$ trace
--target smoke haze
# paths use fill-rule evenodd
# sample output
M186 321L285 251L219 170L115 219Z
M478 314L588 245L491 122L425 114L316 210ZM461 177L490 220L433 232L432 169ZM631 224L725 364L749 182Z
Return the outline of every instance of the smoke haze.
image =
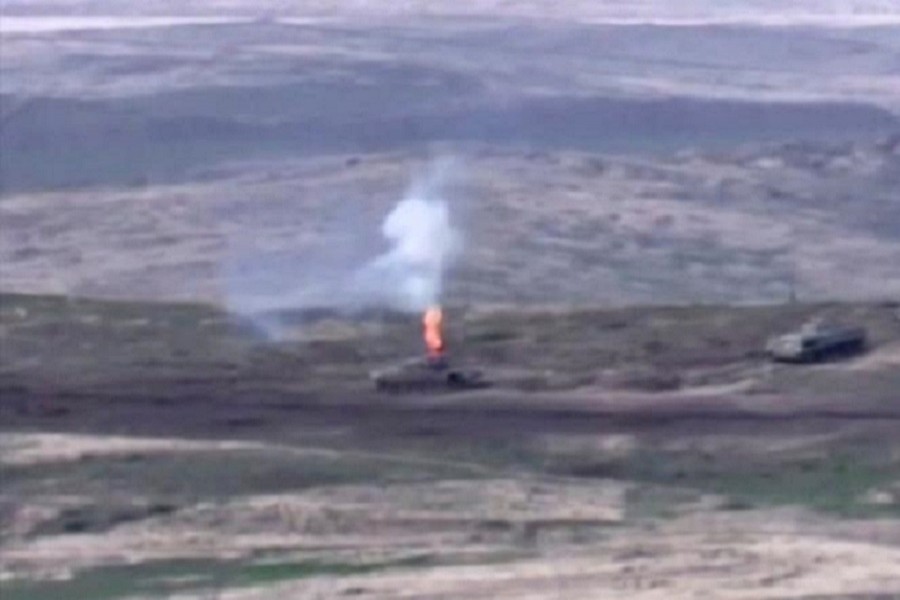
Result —
M237 268L231 270L227 278L228 300L231 311L254 318L271 336L279 334L270 317L261 314L279 311L327 308L350 313L370 308L384 308L406 312L420 312L440 302L445 274L462 251L462 235L452 221L450 207L443 195L443 189L455 165L449 161L438 161L430 166L425 176L415 181L404 196L383 219L379 232L388 248L356 266L337 259L324 250L299 261L287 261L270 257L255 257L251 251L240 252L236 259ZM361 226L347 221L347 231L342 232L341 240L348 241L358 237L365 238L370 232L354 231Z
M429 306L439 303L444 273L458 254L461 246L461 237L452 224L448 204L439 196L443 177L439 169L422 184L417 186L387 215L382 225L382 234L391 245L389 250L364 267L356 279L366 282L360 290L380 303L397 309L420 312Z

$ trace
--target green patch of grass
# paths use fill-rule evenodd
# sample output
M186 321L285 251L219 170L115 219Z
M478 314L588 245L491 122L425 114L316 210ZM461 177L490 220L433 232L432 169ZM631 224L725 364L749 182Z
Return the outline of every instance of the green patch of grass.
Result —
M222 589L240 587L256 587L320 576L342 576L361 575L394 568L411 568L432 564L429 556L413 556L390 561L359 563L337 563L313 560L294 562L248 563L233 561L201 560L176 560L147 562L142 564L103 567L86 570L65 581L37 581L11 580L0 585L3 600L114 600L137 595L161 597L181 592Z
M324 575L343 576L365 574L392 568L405 568L425 566L432 562L429 556L413 556L397 560L362 563L334 563L315 561L310 561L286 563L262 563L242 565L237 571L231 585L246 586L255 586L289 580L294 580Z
M400 461L388 461L366 456L300 456L285 452L249 451L178 453L163 455L101 456L70 463L45 464L37 466L3 468L3 481L8 493L24 497L40 493L79 493L96 498L136 496L160 499L178 504L238 497L248 494L263 494L302 490L320 486L397 481L413 481L443 476L459 476L469 472L449 465L438 473L434 465ZM71 522L85 521L91 530L107 522L111 525L128 519L132 514L105 515L81 512L66 515Z
M630 489L626 495L626 516L627 520L638 519L663 519L677 516L680 508L692 501L696 500L699 494L694 490L677 489L653 485L641 485Z
M760 507L795 505L845 518L867 518L883 516L900 516L900 507L895 504L879 505L865 502L866 492L897 480L900 475L900 465L878 461L878 457L849 450L835 452L816 460L795 460L756 462L735 457L721 457L713 461L699 454L687 453L671 454L646 450L623 459L593 463L570 458L566 463L551 465L553 472L584 478L611 478L645 484L629 497L630 514L640 517L665 517L674 515L678 506L685 501L684 493L712 493L726 497L723 508L727 510L743 510Z
M846 518L862 518L882 516L900 516L900 506L879 506L866 503L862 500L866 492L895 478L898 474L889 467L866 464L852 458L838 457L812 464L791 464L758 471L720 475L708 483L709 490L728 496L730 505L744 506L800 505Z
M95 568L78 573L70 579L62 581L38 581L12 580L0 584L3 600L114 600L135 595L163 596L188 589L207 586L227 574L226 564L214 561L183 560L179 561L160 561L140 564Z

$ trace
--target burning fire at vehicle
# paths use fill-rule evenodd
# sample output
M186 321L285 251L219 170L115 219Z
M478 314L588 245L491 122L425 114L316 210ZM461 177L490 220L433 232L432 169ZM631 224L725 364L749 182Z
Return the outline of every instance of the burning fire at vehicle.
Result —
M400 392L458 390L481 388L489 386L480 370L452 366L446 354L444 331L444 313L440 306L435 305L427 308L422 317L423 338L425 343L425 356L413 358L398 365L373 373L372 377L378 390L388 392Z
M432 306L427 309L423 316L423 336L426 348L427 358L430 363L438 363L442 361L444 352L443 325L443 312L440 306Z

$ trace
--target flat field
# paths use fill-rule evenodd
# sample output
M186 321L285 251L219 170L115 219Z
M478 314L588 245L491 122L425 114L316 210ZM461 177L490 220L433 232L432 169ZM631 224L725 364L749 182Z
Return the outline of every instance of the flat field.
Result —
M375 394L368 373L418 351L418 323L404 315L283 314L283 341L269 342L241 320L202 305L119 303L4 294L0 318L3 352L0 368L2 471L0 571L5 598L334 598L483 598L567 597L654 598L711 594L718 598L888 598L900 593L897 565L900 560L900 322L896 305L847 304L597 309L449 308L448 325L453 361L482 368L495 386L466 393ZM868 353L855 359L812 366L770 365L759 352L765 338L813 317L864 324L873 335Z
M880 599L900 597L900 22L892 0L598 1L500 0L405 2L247 0L3 0L0 10L0 593L4 600L183 598L567 598ZM421 353L419 316L363 307L351 275L386 248L380 223L401 198L421 194L446 200L463 249L443 281L451 361L482 369L494 386L464 393L377 394L369 374ZM870 340L865 355L817 365L772 365L762 355L765 340L813 319L866 327Z

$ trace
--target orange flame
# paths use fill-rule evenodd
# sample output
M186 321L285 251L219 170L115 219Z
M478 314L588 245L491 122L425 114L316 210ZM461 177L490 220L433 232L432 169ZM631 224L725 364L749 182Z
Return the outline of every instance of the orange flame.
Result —
M443 328L443 314L442 309L438 306L434 306L427 309L423 316L423 335L427 351L427 355L429 359L440 359L444 351Z

